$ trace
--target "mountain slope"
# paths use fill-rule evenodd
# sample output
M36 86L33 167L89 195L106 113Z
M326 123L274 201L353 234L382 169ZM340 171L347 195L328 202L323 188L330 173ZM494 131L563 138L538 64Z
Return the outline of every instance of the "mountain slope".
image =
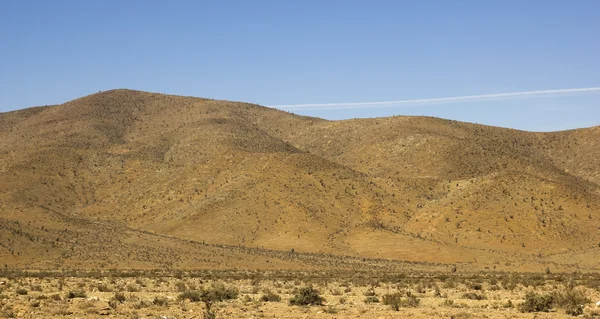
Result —
M94 242L88 233L97 231L106 242L127 241L130 256L149 248L149 238L163 238L169 248L181 243L220 244L290 251L439 263L469 262L484 265L552 263L567 250L581 258L595 254L600 243L599 128L542 134L422 117L401 117L340 121L331 121L299 116L251 104L114 89L61 104L0 114L0 211L8 236L17 241L3 252L13 256L17 266L36 250L48 252L54 266L67 249L50 241L70 241L86 247ZM49 242L41 246L17 234L16 221ZM174 257L198 248L192 244L170 249ZM95 260L78 255L70 258L73 266L86 264L75 260ZM140 243L135 238L135 232L149 237ZM158 259L150 258L146 265L159 265ZM248 267L266 263L248 261ZM43 226L50 234L38 233ZM121 255L114 260L129 260Z

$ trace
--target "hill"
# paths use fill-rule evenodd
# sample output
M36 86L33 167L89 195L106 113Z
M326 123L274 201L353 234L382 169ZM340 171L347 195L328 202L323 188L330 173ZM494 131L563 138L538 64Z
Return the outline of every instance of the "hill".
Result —
M441 264L460 263L474 268L538 270L543 268L597 270L600 251L600 127L552 133L534 133L425 117L398 117L336 121L305 117L251 104L114 89L60 104L0 114L0 234L0 257L10 267L57 268L150 268L154 267L251 268L357 267L362 262L374 265L387 260Z

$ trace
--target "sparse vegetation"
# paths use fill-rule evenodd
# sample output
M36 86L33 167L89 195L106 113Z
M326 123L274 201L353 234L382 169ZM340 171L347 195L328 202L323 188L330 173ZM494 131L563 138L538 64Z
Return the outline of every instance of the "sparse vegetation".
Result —
M399 292L391 294L386 294L382 296L382 303L390 306L394 310L398 311L402 307L418 307L420 303L420 299L415 296L408 291L405 298L402 296L404 295Z
M268 289L265 289L264 294L261 296L260 301L265 302L280 302L282 297Z
M325 301L323 297L320 296L319 291L310 286L300 288L296 294L290 300L290 304L293 305L303 306L312 305L321 305Z
M82 290L71 290L73 291L69 291L66 296L67 299L82 298L86 298L87 296L87 294Z
M533 292L528 292L525 296L525 301L519 305L519 310L522 312L547 312L551 310L553 302L553 297L549 294L540 294Z

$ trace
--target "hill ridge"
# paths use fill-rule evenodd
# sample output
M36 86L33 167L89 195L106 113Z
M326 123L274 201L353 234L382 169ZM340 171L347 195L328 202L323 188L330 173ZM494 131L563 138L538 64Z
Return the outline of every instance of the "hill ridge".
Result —
M146 246L129 235L115 236L120 226L166 236L159 247L167 247L180 266L190 261L180 256L198 249L178 243L171 238L227 245L313 253L433 263L469 263L476 267L540 267L551 262L566 268L585 265L600 242L600 127L545 133L529 132L428 117L396 117L334 121L302 116L253 104L118 89L100 92L57 105L0 114L0 211L6 223L4 235L12 240L0 250L0 255L18 266L30 262L33 251L42 251L64 266L82 267L101 255L70 254L71 245L52 244L51 237L65 243L78 243L90 247L92 231L99 231L100 247L117 244L134 259L120 255L112 261L121 267L156 264L154 257L143 262L138 258ZM25 224L29 237L15 234L19 226ZM75 219L90 221L89 225L74 224ZM51 217L54 210L64 217ZM103 228L94 230L97 221ZM202 267L217 267L206 262Z

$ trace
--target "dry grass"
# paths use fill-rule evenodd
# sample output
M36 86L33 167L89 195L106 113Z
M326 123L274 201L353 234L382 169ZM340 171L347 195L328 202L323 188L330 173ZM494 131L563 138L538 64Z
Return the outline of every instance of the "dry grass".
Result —
M314 273L298 272L223 272L219 271L195 272L147 272L144 277L134 273L113 271L102 273L68 273L51 275L43 274L30 275L22 273L0 278L5 283L2 288L0 317L28 316L55 318L94 318L100 315L107 315L114 318L129 318L141 315L153 318L164 316L175 318L209 314L217 318L278 317L297 318L329 318L333 314L337 318L375 317L412 318L530 318L531 314L523 313L525 298L533 293L555 298L550 308L526 308L541 311L553 309L544 318L567 318L573 302L582 303L581 314L593 318L598 312L591 300L600 300L600 290L589 288L600 275L564 274L544 276L541 284L532 286L532 280L542 275L493 273L453 275L425 273L395 276L383 273L362 274L353 272ZM113 282L117 288L137 284L140 280L146 283L139 291L129 292L116 288L116 292L105 292L97 289L98 282ZM62 278L64 291L76 291L84 287L85 298L62 299L51 297L61 294L58 282ZM501 286L497 291L487 289L508 277L517 282L512 290ZM17 292L24 283L41 286L42 291L32 291L25 296ZM190 298L193 294L179 291L180 282L199 291L199 299ZM481 294L483 289L488 299L466 298L467 294ZM442 288L449 277L454 283L454 288ZM292 300L306 300L307 306L296 306ZM372 297L380 296L381 300L365 302L365 295ZM473 289L473 281L479 282L483 288ZM254 279L257 275L264 279L257 284ZM216 296L200 302L203 297ZM345 293L343 287L352 289ZM342 292L340 296L330 291ZM323 300L312 298L319 295Z

